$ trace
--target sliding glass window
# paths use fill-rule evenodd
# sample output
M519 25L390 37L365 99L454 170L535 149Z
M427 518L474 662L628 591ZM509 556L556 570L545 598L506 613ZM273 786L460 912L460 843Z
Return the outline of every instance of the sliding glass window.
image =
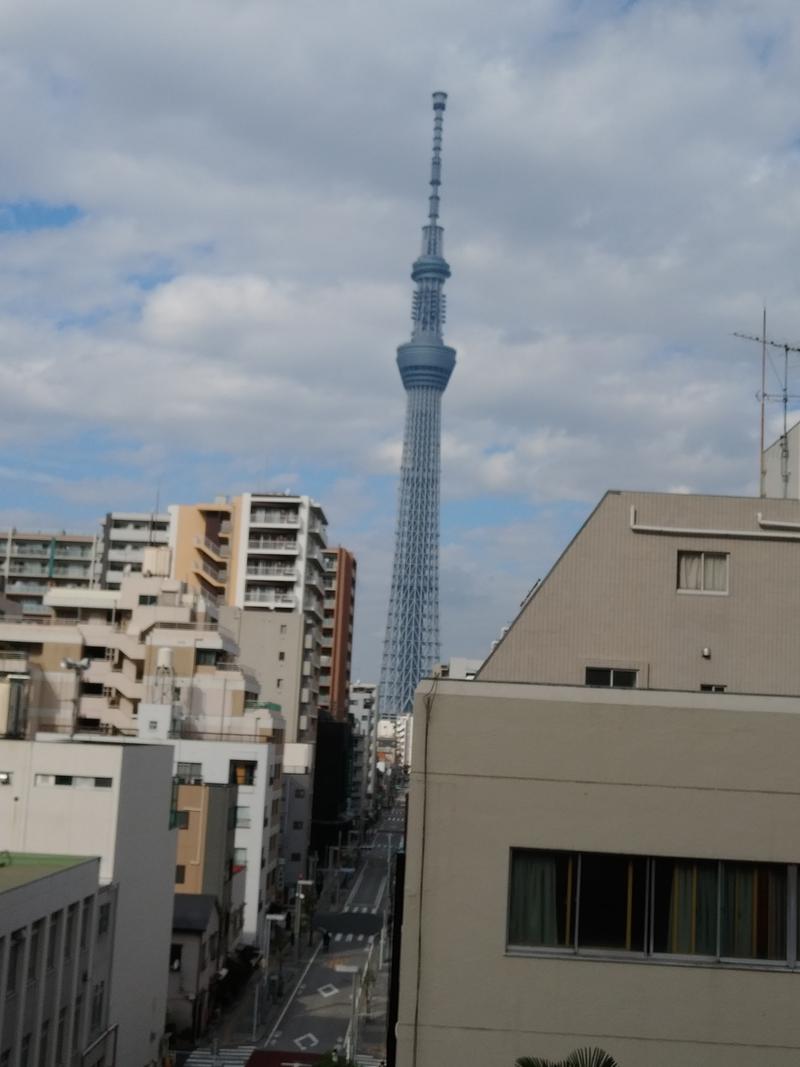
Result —
M577 860L572 854L529 850L512 850L511 861L508 939L511 944L523 946L554 947L572 947L574 940L574 903Z

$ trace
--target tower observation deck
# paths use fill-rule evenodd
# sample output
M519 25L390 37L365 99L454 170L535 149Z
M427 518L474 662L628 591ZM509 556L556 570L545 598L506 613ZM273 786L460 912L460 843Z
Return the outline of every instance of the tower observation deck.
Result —
M428 219L423 231L421 254L413 264L411 276L416 285L413 299L411 340L397 348L397 362L407 399L392 577L379 689L380 716L392 718L411 710L415 687L439 660L439 514L441 399L455 364L456 350L444 344L445 299L444 284L451 271L443 255L443 230L439 223L442 129L447 96L442 92L433 93L434 124Z

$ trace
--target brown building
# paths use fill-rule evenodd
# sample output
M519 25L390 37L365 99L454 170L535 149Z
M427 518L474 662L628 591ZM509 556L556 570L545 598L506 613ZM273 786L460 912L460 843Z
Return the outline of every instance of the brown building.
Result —
M351 667L357 566L355 558L351 552L341 546L326 550L323 554L325 566L325 592L320 675L320 709L328 711L337 721L344 721L347 717L349 705L349 688Z

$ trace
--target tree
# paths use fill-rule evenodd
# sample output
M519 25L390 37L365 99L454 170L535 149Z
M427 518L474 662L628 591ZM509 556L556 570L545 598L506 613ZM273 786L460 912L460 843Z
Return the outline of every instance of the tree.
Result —
M609 1054L598 1048L584 1048L572 1051L564 1060L556 1061L535 1057L521 1057L516 1060L516 1067L620 1067L616 1060Z

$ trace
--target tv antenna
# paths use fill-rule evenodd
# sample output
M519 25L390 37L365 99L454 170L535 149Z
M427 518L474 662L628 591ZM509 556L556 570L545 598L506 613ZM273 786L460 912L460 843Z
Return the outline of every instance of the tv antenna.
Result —
M762 377L761 390L756 395L760 402L760 455L759 476L760 497L765 498L766 492L765 438L765 402L781 402L783 407L783 427L780 439L781 477L784 499L788 498L789 494L788 403L790 399L800 399L799 394L790 394L788 390L789 376L789 352L800 352L800 347L769 339L766 334L766 309L764 307L762 321L762 336L756 336L735 332L734 336L753 342L761 343L762 349ZM771 394L766 391L766 378L767 346L783 350L784 354L782 387L780 393Z

